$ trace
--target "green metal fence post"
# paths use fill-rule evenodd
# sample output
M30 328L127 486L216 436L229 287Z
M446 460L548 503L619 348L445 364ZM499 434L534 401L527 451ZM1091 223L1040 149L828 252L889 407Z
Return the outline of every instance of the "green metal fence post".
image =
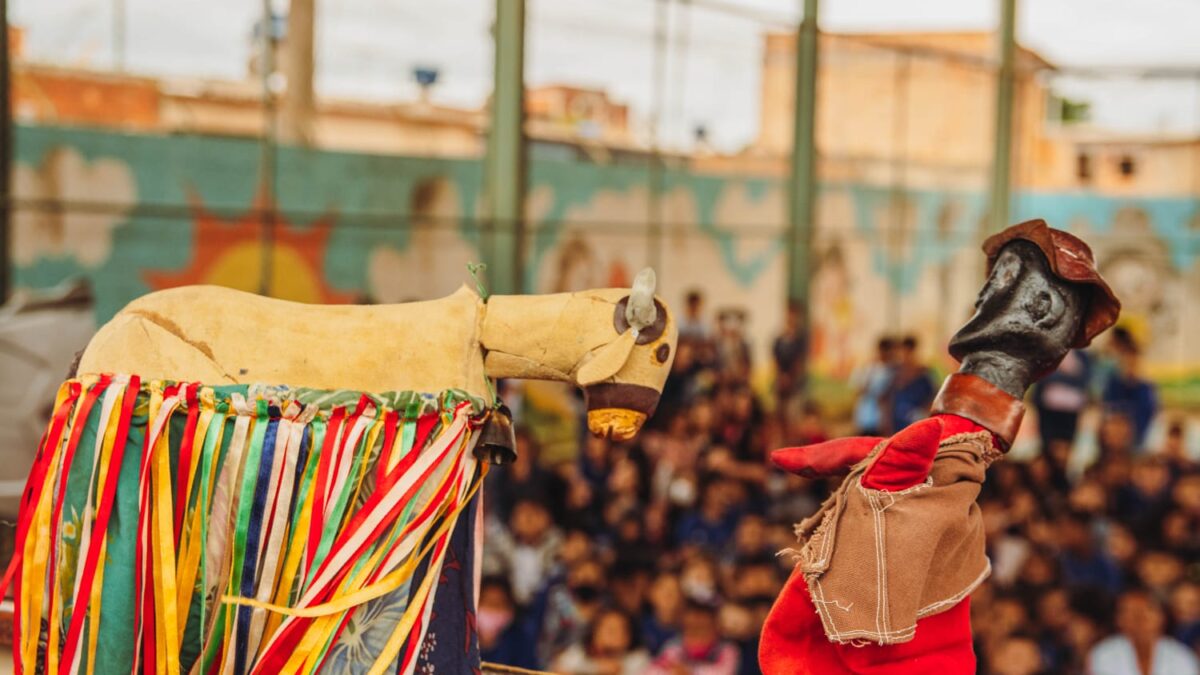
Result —
M12 200L10 173L14 154L12 146L11 85L10 71L11 65L10 45L8 39L7 0L0 0L0 63L0 305L7 300L12 290L12 277L10 247L11 238Z
M495 0L494 42L495 46L494 84L490 113L490 126L485 167L486 215L481 241L481 254L489 266L487 276L491 293L518 293L524 290L524 243L525 147L523 129L525 0Z
M1015 28L1016 0L1000 0L1001 18L998 49L1000 61L996 84L994 145L993 164L992 168L988 227L994 232L1008 225L1010 209L1012 138L1014 90Z
M815 126L815 104L818 49L818 0L805 0L803 20L797 34L793 148L789 189L788 278L788 298L801 306L804 326L808 325L807 316L808 298L811 275L811 247L816 195L815 159L816 153L814 134Z

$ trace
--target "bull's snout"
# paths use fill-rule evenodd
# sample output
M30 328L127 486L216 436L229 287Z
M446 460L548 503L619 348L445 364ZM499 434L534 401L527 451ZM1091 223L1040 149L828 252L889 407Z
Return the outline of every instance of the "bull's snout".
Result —
M606 383L589 386L585 388L589 432L597 436L618 441L627 441L634 437L657 406L660 396L660 391L647 386L625 383Z
M602 408L604 409L588 410L587 417L589 430L593 435L618 441L632 440L647 419L647 415L631 410L616 408Z

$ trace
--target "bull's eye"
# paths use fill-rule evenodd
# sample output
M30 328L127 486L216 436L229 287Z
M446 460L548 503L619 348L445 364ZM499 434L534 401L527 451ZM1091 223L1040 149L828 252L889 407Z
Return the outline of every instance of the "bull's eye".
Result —
M670 345L666 343L663 343L656 349L655 356L659 364L666 363L670 355Z
M635 344L642 345L650 344L662 336L665 331L667 320L667 310L656 298L655 303L657 310L657 315L654 323L641 329ZM616 304L613 322L614 328L618 334L622 334L631 327L625 317L625 309L630 297L626 296Z

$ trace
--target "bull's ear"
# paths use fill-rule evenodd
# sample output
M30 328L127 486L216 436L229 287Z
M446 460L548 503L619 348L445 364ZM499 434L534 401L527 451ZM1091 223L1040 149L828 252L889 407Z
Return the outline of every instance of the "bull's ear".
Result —
M633 330L626 330L613 341L599 349L592 358L580 367L576 374L577 385L586 386L608 379L617 373L624 365L631 353L636 343L636 337Z

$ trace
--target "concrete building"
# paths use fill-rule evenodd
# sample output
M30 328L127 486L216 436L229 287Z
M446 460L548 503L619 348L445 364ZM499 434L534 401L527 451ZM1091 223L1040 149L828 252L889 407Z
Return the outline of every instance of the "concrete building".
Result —
M995 88L995 36L992 32L959 31L849 34L823 33L820 39L816 134L821 179L921 187L980 189L986 185L991 163ZM1014 188L1030 190L1084 189L1119 195L1181 194L1200 190L1200 137L1117 134L1090 126L1059 122L1055 107L1060 103L1047 83L1056 67L1031 49L1017 47L1013 149ZM771 33L764 36L759 136L744 155L775 159L790 153L796 57L794 33Z
M161 79L111 71L28 62L20 58L20 30L12 31L15 46L13 106L15 121L22 124L61 125L114 129L119 131L247 137L262 137L271 118L264 109L262 85L251 64L244 80ZM486 109L470 109L437 105L425 98L412 102L376 102L323 98L318 100L313 118L315 146L322 149L395 155L476 158L484 154L487 119ZM631 132L629 106L613 101L604 91L565 85L530 87L526 93L527 131L532 142L571 145L586 149L602 148L614 151L644 153Z

